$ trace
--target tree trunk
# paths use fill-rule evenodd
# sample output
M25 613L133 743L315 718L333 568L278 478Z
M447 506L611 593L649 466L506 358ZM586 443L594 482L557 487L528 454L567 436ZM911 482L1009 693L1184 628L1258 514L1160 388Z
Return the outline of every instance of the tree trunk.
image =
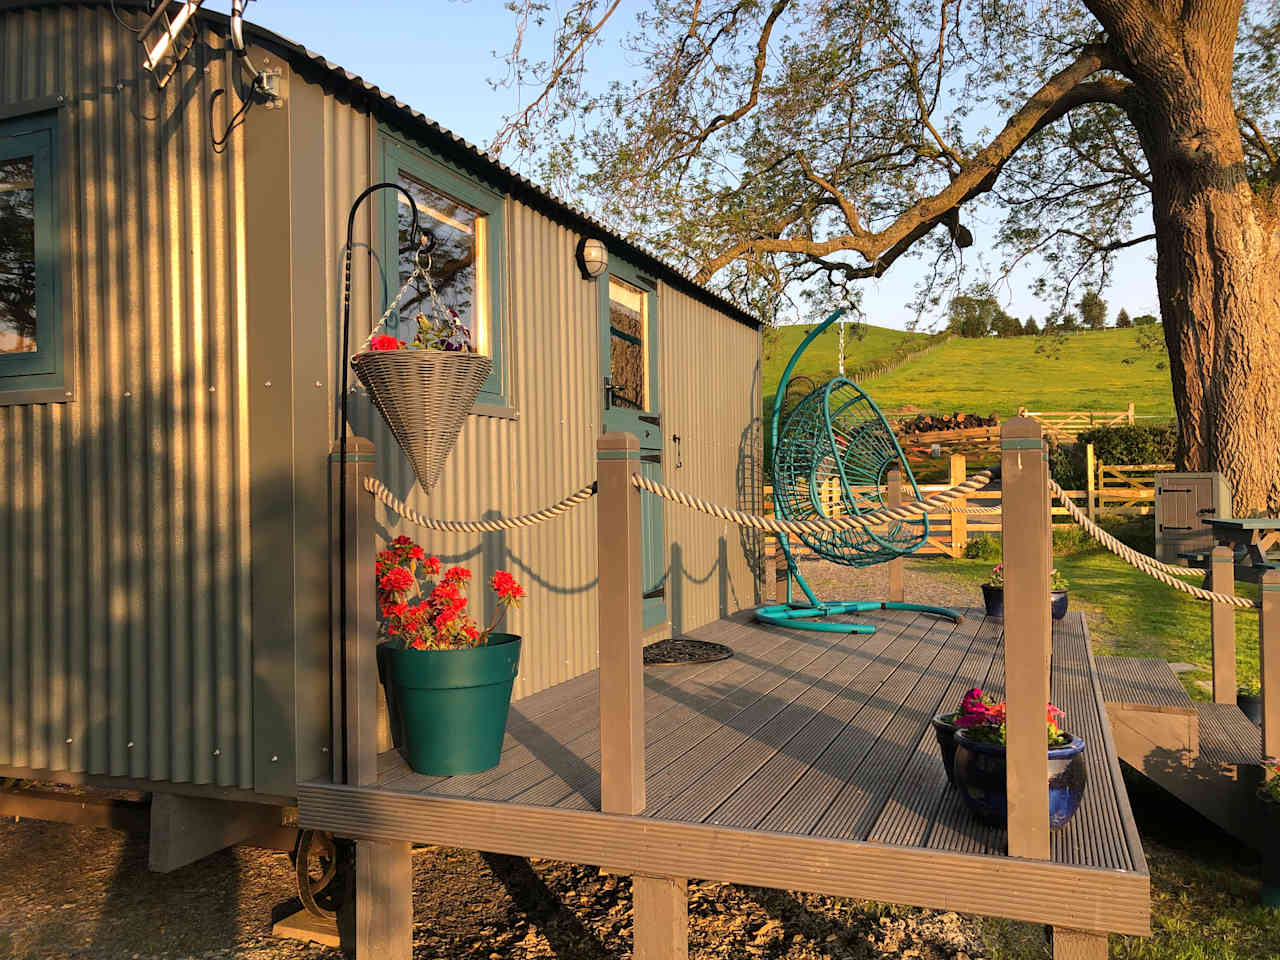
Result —
M1179 468L1219 471L1231 482L1236 516L1280 511L1280 231L1272 204L1256 197L1245 176L1244 157L1230 91L1230 75L1197 60L1195 45L1180 45L1187 60L1174 83L1146 81L1128 111L1139 132L1151 168L1153 209L1157 242L1157 284L1179 427Z

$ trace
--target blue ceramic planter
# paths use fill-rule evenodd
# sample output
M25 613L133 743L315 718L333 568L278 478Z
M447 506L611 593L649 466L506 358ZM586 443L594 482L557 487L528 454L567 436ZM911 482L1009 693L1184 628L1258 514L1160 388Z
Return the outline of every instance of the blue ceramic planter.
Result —
M995 587L988 584L982 584L985 611L987 616L1003 618L1004 612L1004 595L1002 587ZM1068 592L1064 590L1051 592L1051 615L1053 620L1060 620L1066 615L1068 608Z
M981 822L996 826L1007 826L1008 802L1006 783L1006 746L972 739L966 730L960 729L955 736L954 782L966 805ZM1079 806L1086 788L1087 778L1083 755L1085 741L1074 736L1069 744L1049 750L1049 810L1050 828L1058 829L1068 822Z
M947 778L948 784L954 786L954 764L956 752L955 734L958 729L953 722L956 713L939 713L932 718L932 725L939 748Z

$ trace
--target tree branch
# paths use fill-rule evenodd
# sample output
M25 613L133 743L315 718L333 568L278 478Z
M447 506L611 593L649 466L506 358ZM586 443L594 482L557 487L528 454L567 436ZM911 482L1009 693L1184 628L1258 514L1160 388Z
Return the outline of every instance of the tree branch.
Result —
M912 244L935 227L950 210L991 189L1005 162L1034 134L1079 105L1100 102L1122 102L1129 85L1110 78L1085 83L1087 77L1111 63L1104 47L1094 44L1084 49L1074 62L1050 78L1008 121L1001 131L961 169L944 189L915 203L880 232L859 234L847 233L820 241L802 237L757 237L733 242L706 262L695 278L705 284L720 268L748 253L792 253L810 257L825 257L843 249L861 254L877 276Z
M614 0L598 21L584 30L577 42L555 65L538 96L514 116L506 120L488 147L489 151L499 155L516 130L527 124L529 118L534 112L550 95L564 74L576 60L591 38L597 35L620 5L621 0ZM520 44L517 40L517 51Z

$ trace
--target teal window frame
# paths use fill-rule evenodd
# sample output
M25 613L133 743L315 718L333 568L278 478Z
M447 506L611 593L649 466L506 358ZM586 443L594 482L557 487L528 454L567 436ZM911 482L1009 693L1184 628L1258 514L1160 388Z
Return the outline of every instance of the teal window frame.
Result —
M381 133L381 179L386 182L398 182L401 169L427 186L474 208L485 219L485 248L489 311L487 334L492 370L477 398L476 412L483 415L514 416L506 337L506 197L421 147L383 129ZM400 290L398 249L397 191L382 191L382 258L384 278L383 303ZM398 324L400 319L396 312L390 320Z
M610 310L610 294L609 279L615 278L641 290L647 298L647 335L649 339L649 349L646 361L649 367L648 376L648 391L651 399L650 407L660 413L661 407L659 388L659 306L656 280L628 263L611 254L605 271L596 280L599 287L598 308L601 319L600 369L606 372L609 368L610 346L607 327Z
M0 160L33 156L36 278L36 351L18 354L0 354L0 405L58 402L70 401L71 335L71 325L63 314L60 292L60 269L59 191L60 179L59 128L61 96L0 107Z

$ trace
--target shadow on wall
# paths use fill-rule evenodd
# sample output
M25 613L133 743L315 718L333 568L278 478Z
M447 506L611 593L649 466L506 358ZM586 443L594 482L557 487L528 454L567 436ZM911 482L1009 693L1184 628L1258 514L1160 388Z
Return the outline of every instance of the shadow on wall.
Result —
M670 565L667 572L668 592L668 612L672 635L676 637L684 635L686 628L684 589L686 583L701 585L709 583L713 576L717 576L719 618L726 618L731 611L730 595L733 591L728 564L727 542L724 537L718 537L717 561L701 576L696 576L685 569L683 559L684 549L680 543L673 543L670 548Z

